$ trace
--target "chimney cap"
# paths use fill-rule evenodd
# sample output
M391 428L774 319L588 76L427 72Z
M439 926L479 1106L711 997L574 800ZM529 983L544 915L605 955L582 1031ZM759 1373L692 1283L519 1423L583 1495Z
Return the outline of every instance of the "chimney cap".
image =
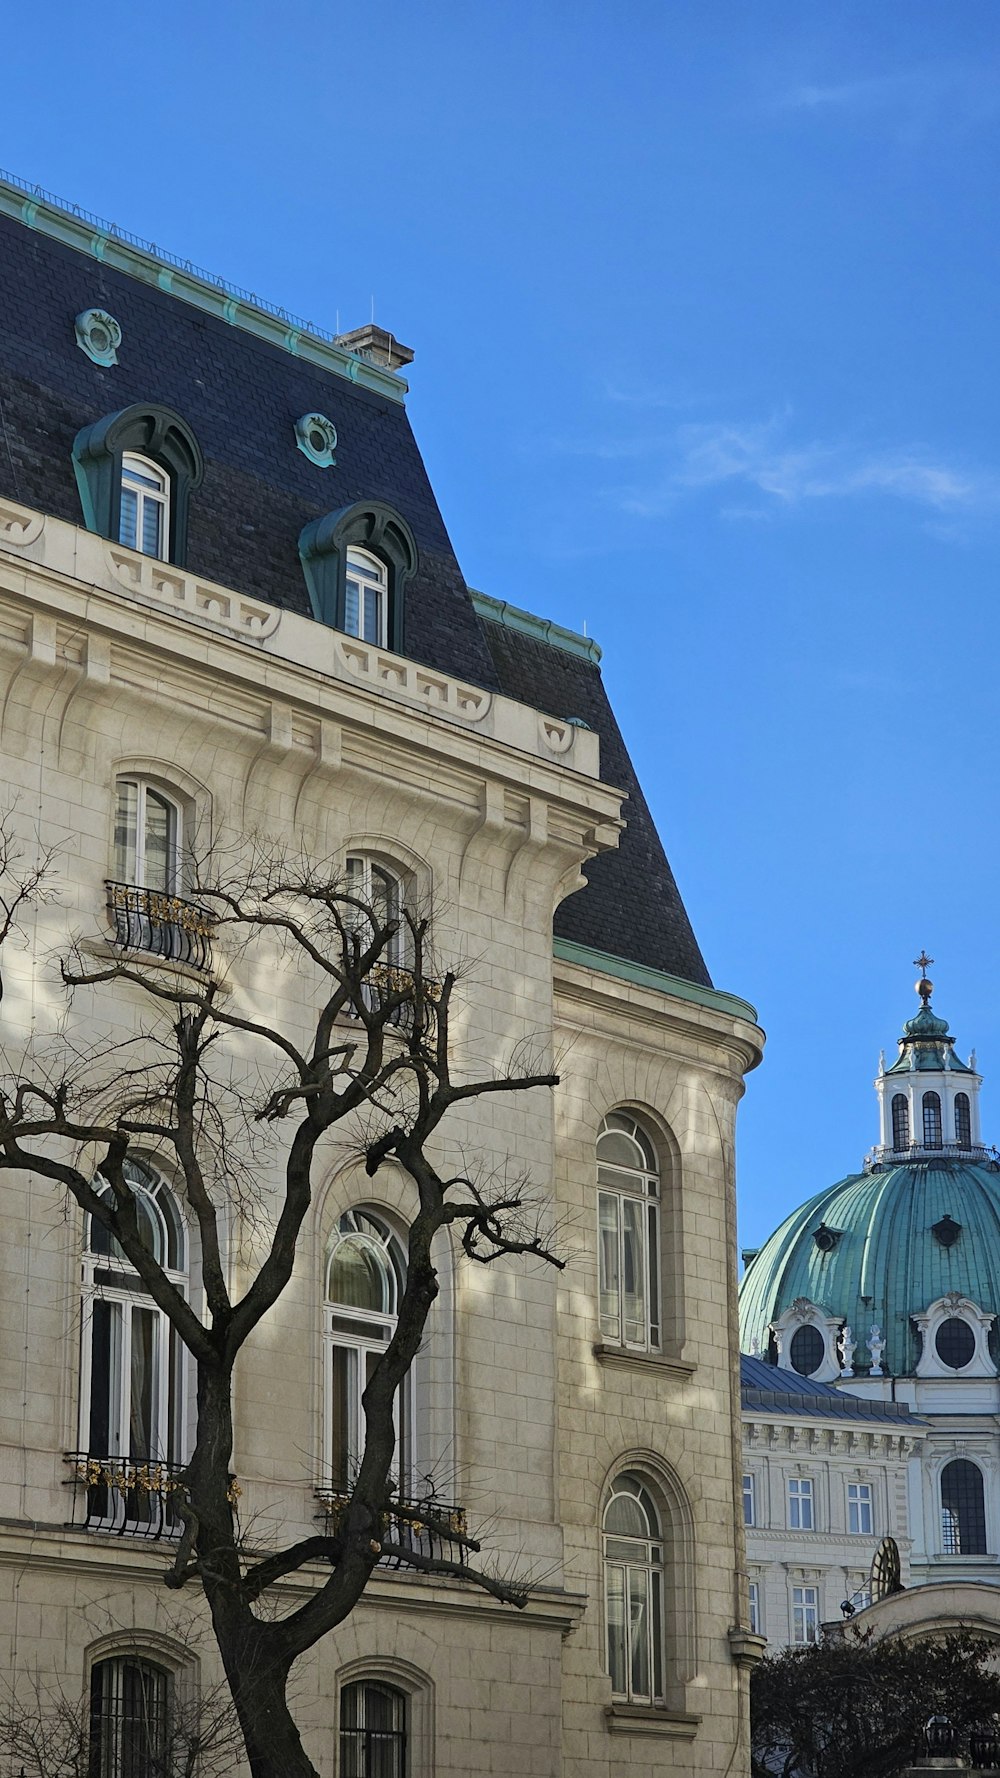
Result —
M335 343L353 354L390 371L394 371L412 362L414 357L413 350L399 342L394 335L373 323L336 335Z

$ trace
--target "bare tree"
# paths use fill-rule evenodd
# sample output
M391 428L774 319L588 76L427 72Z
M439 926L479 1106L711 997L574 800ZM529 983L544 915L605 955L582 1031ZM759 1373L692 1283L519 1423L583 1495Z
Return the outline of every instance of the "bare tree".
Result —
M394 1401L414 1363L439 1286L431 1245L442 1230L453 1230L470 1261L487 1264L507 1255L530 1255L559 1266L524 1178L465 1165L456 1173L439 1165L442 1127L453 1108L556 1084L556 1075L524 1067L476 1076L457 1068L451 1037L456 974L432 971L426 918L373 906L332 871L254 850L248 863L200 870L197 916L178 905L171 917L204 919L245 983L264 967L295 968L295 1004L285 1025L254 1014L252 997L226 993L211 972L171 974L128 947L127 932L106 961L79 947L60 966L69 994L127 992L150 1010L141 1031L95 1056L62 1036L43 1065L30 1055L0 1080L0 1167L43 1175L114 1238L189 1352L197 1373L197 1434L175 1498L183 1529L165 1579L170 1588L197 1582L204 1590L254 1778L315 1778L287 1700L289 1676L296 1660L350 1615L380 1560L458 1577L517 1607L525 1589L476 1557L479 1547L461 1521L430 1499L415 1505L399 1497ZM289 1284L327 1138L339 1125L356 1145L369 1177L388 1163L403 1169L414 1183L417 1208L406 1232L407 1264L396 1328L363 1393L366 1440L355 1475L325 1533L273 1550L250 1550L241 1542L232 1506L233 1374L238 1355ZM199 1240L206 1318L202 1319L145 1243L128 1161L153 1147L169 1154ZM228 1226L253 1220L255 1255L241 1296L231 1295L226 1256ZM279 1584L297 1570L319 1562L329 1567L303 1602L285 1610ZM17 875L9 850L0 863Z

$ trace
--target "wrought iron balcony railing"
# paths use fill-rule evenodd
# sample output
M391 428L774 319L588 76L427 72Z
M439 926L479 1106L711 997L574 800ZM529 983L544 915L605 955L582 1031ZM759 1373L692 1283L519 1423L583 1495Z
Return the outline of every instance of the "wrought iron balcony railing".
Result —
M982 1144L943 1142L935 1145L914 1142L898 1149L887 1145L874 1147L865 1158L864 1171L870 1173L916 1163L935 1162L956 1162L990 1167L1000 1171L1000 1150Z
M211 943L214 926L213 916L208 910L179 896L118 882L107 881L108 909L114 929L114 943L123 950L144 952L205 971L211 969Z
M463 1566L467 1566L467 1522L465 1510L453 1504L428 1499L419 1501L392 1502L382 1518L382 1534L385 1542L398 1546L403 1553L385 1554L378 1565L397 1569L407 1566L407 1552L411 1551L421 1557L439 1559ZM323 1507L327 1534L335 1535L352 1498L348 1494L320 1489L317 1493Z
M66 1460L71 1468L70 1481L83 1501L83 1525L85 1529L150 1539L173 1538L180 1535L182 1523L176 1508L176 1496L183 1465L155 1460L138 1460L76 1452L68 1454Z
M388 1023L408 1033L412 1030L417 1007L421 1007L425 1034L433 1033L436 1017L435 1008L441 992L439 983L422 978L418 984L413 972L399 964L380 963L374 966L366 976L363 987L363 999L368 1010L376 1014L388 1008ZM398 1004L391 1005L400 996Z

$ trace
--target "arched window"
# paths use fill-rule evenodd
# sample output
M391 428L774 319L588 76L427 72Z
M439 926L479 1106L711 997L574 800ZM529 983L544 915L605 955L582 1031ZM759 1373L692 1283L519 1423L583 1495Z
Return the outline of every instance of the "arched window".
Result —
M119 882L170 895L177 895L181 889L181 860L183 837L183 817L180 803L144 778L122 776L116 782L114 875Z
M381 1217L370 1210L355 1210L342 1215L328 1259L324 1319L326 1358L326 1486L338 1493L352 1485L365 1445L364 1391L377 1363L395 1331L399 1303L405 1280L405 1255L398 1237ZM396 1400L396 1472L403 1492L410 1467L409 1459L411 1382L409 1378Z
M925 1148L938 1149L942 1148L942 1120L940 1095L935 1091L926 1091L922 1098L923 1144Z
M909 1106L906 1096L902 1094L895 1094L891 1101L893 1147L896 1152L909 1148L910 1140Z
M122 458L120 508L119 521L119 541L129 547L152 557L162 558L166 557L169 534L169 479L165 471L149 459L126 452Z
M408 1778L408 1699L405 1693L393 1686L377 1680L364 1680L343 1686L340 1697L339 1764L340 1778Z
M187 522L190 494L202 483L203 457L196 439L181 415L159 404L136 404L113 414L80 431L73 444L73 463L86 527L104 537L183 566L186 558Z
M385 564L367 551L350 547L347 551L344 627L346 633L379 646L386 646L387 636L388 587L388 570Z
M153 1661L129 1655L112 1657L94 1664L91 1675L89 1719L89 1778L162 1778L170 1763L170 1731L171 1675Z
M96 1218L88 1217L83 1268L83 1325L79 1479L88 1481L88 1525L158 1535L172 1526L168 1468L183 1461L186 1412L186 1366L183 1347L165 1314L153 1301L115 1238ZM186 1231L173 1195L158 1173L141 1161L127 1159L122 1172L135 1197L141 1239L174 1284L187 1293L189 1276ZM97 1181L101 1195L111 1199L111 1189Z
M353 854L346 859L346 884L348 893L359 905L347 909L347 924L355 929L362 945L369 946L378 935L392 929L380 955L380 961L390 965L403 966L407 960L403 912L403 886L399 878L385 865L367 854Z
M969 1095L964 1092L959 1092L955 1097L954 1105L955 1127L955 1140L961 1147L968 1148L971 1144L971 1111Z
M597 1140L599 1199L599 1299L602 1337L616 1344L643 1350L658 1349L661 1343L659 1210L660 1182L656 1156L650 1139L634 1116L617 1110L605 1116Z
M603 1516L605 1596L608 1668L614 1697L649 1706L663 1701L664 1689L663 1667L664 1589L663 1539L658 1511L642 1477L632 1471L616 1477Z
M958 1555L987 1554L983 1476L977 1465L967 1459L956 1459L946 1465L941 1473L942 1548L945 1554Z

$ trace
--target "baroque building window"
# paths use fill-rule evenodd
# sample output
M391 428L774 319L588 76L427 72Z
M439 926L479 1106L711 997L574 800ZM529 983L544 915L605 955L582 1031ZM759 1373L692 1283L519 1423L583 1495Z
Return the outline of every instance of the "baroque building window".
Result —
M347 909L347 922L356 932L362 947L370 946L378 934L390 927L394 929L383 948L379 960L387 965L404 966L407 960L403 913L403 886L399 878L385 865L367 854L349 855L346 861L346 884L348 893L359 905Z
M371 1210L353 1210L341 1217L328 1261L324 1315L324 1335L326 1355L326 1424L325 1485L335 1492L343 1492L352 1485L365 1445L364 1391L378 1361L395 1332L398 1307L405 1280L405 1257L401 1242L384 1219ZM395 1411L396 1441L395 1474L404 1493L410 1469L412 1374L398 1394Z
M940 1486L942 1533L942 1548L946 1555L974 1555L987 1553L984 1488L982 1472L976 1464L966 1459L955 1459L946 1465L941 1473Z
M342 1687L340 1698L339 1759L339 1778L408 1778L408 1699L405 1693L393 1686L377 1680L362 1680Z
M597 1141L599 1220L599 1286L601 1334L609 1342L639 1350L658 1350L661 1342L659 1219L660 1176L652 1143L640 1124L629 1112L614 1111L605 1116Z
M870 1483L848 1483L848 1531L854 1535L872 1535L873 1525L873 1512L872 1489Z
M89 1716L89 1778L161 1778L169 1762L169 1723L171 1674L154 1662L131 1655L113 1657L95 1663L91 1673Z
M608 1667L614 1697L634 1703L652 1705L663 1701L664 1564L662 1531L658 1511L642 1477L632 1471L617 1476L603 1515L605 1595Z
M908 1100L904 1094L895 1094L892 1098L891 1106L893 1147L897 1152L907 1149L910 1143L910 1129Z
M926 1148L939 1149L943 1146L941 1104L940 1095L932 1090L924 1093L922 1099L923 1144Z
M955 1140L961 1147L969 1147L971 1143L971 1110L969 1094L960 1091L955 1097L954 1106L955 1130Z
M788 1500L788 1528L794 1530L815 1530L813 1482L812 1478L790 1477L787 1484Z
M118 881L171 895L179 892L183 819L180 803L143 778L122 777L117 780L115 818L115 875Z

